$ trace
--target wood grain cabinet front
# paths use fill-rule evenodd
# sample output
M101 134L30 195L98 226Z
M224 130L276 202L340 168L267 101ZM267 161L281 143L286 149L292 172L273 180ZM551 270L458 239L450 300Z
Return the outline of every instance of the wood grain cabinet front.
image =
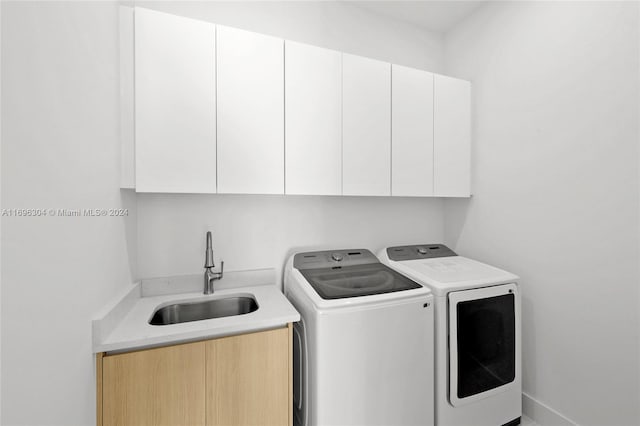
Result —
M291 325L283 328L192 343L111 355L101 353L97 355L97 425L167 425L248 426L252 425L277 426L292 425L292 376Z
M255 333L219 339L206 342L206 417L208 426L238 425L288 425L291 414L289 407L289 363L291 356L289 345L289 330L284 328L259 333Z

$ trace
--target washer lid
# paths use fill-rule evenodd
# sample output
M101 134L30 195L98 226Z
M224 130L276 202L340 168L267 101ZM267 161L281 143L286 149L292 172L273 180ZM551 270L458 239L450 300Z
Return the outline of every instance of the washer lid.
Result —
M300 272L322 299L338 299L381 294L414 289L421 288L422 286L380 263L371 263L358 265L311 269L302 269Z
M499 282L505 280L513 280L514 276L499 269L483 263L459 256L424 260L414 260L403 262L406 266L432 282L436 282L444 284L473 281L492 282Z
M382 294L407 290L424 288L421 285L384 265L367 249L341 249L334 250L298 253L293 257L293 267L299 270L305 279L322 299L339 299Z
M517 282L519 277L511 273L489 265L460 256L452 256L439 258L410 260L406 261L390 261L391 266L395 269L431 289L436 295L441 296L445 295L449 292L481 287Z

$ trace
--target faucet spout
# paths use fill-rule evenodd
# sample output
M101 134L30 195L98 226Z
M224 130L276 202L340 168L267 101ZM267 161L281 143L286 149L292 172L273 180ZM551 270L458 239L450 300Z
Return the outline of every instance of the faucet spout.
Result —
M220 273L213 271L214 266L215 268L214 260L212 244L212 236L210 230L206 235L206 244L204 281L204 294L206 295L214 293L214 288L213 284L215 280L223 279L224 261L221 261Z
M206 235L206 246L205 259L205 263L204 267L207 268L211 268L215 267L214 260L212 245L212 235L210 231L208 231Z

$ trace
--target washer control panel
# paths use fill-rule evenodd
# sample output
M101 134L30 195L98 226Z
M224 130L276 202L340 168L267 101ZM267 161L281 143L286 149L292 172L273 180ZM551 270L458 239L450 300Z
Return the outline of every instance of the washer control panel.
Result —
M380 262L368 249L342 249L335 250L297 253L294 257L294 268L301 270L306 269L331 268L376 263Z
M387 254L390 260L399 261L445 257L453 256L457 256L457 254L443 244L420 244L422 245L401 246L391 247L387 248Z

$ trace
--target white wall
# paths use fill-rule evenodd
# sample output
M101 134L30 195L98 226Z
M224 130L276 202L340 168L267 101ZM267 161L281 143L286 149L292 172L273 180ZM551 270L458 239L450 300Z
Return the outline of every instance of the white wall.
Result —
M638 4L603 2L499 2L486 5L445 36L445 70L455 76L474 80L473 199L445 201L446 239L459 253L504 267L522 276L524 392L574 421L586 425L628 425L640 423L639 407L638 250L639 213L639 55Z
M228 270L270 267L281 268L289 251L294 247L366 247L376 250L392 243L439 241L443 238L442 201L437 199L401 199L366 197L332 197L164 195L138 194L138 276L142 278L202 272L205 232L209 229L213 232L216 261L222 257ZM442 69L442 48L440 36L410 25L383 18L350 4L329 2L136 2L140 6L245 29L410 66L436 71Z
M442 201L437 199L407 198L287 196L199 195L172 195L138 194L138 209L139 273L141 277L152 277L199 273L203 271L206 230L212 230L216 266L223 258L226 270L241 270L274 267L281 269L291 249L312 247L343 248L367 248L376 251L388 245L418 243L426 241L441 241L443 237Z
M80 3L3 2L1 19L2 87L2 109L1 202L3 208L118 208L122 203L119 189L117 5L104 2ZM2 386L2 425L81 425L95 423L95 385L94 358L91 352L91 317L116 293L131 282L123 218L85 217L2 217L2 308L1 312Z

